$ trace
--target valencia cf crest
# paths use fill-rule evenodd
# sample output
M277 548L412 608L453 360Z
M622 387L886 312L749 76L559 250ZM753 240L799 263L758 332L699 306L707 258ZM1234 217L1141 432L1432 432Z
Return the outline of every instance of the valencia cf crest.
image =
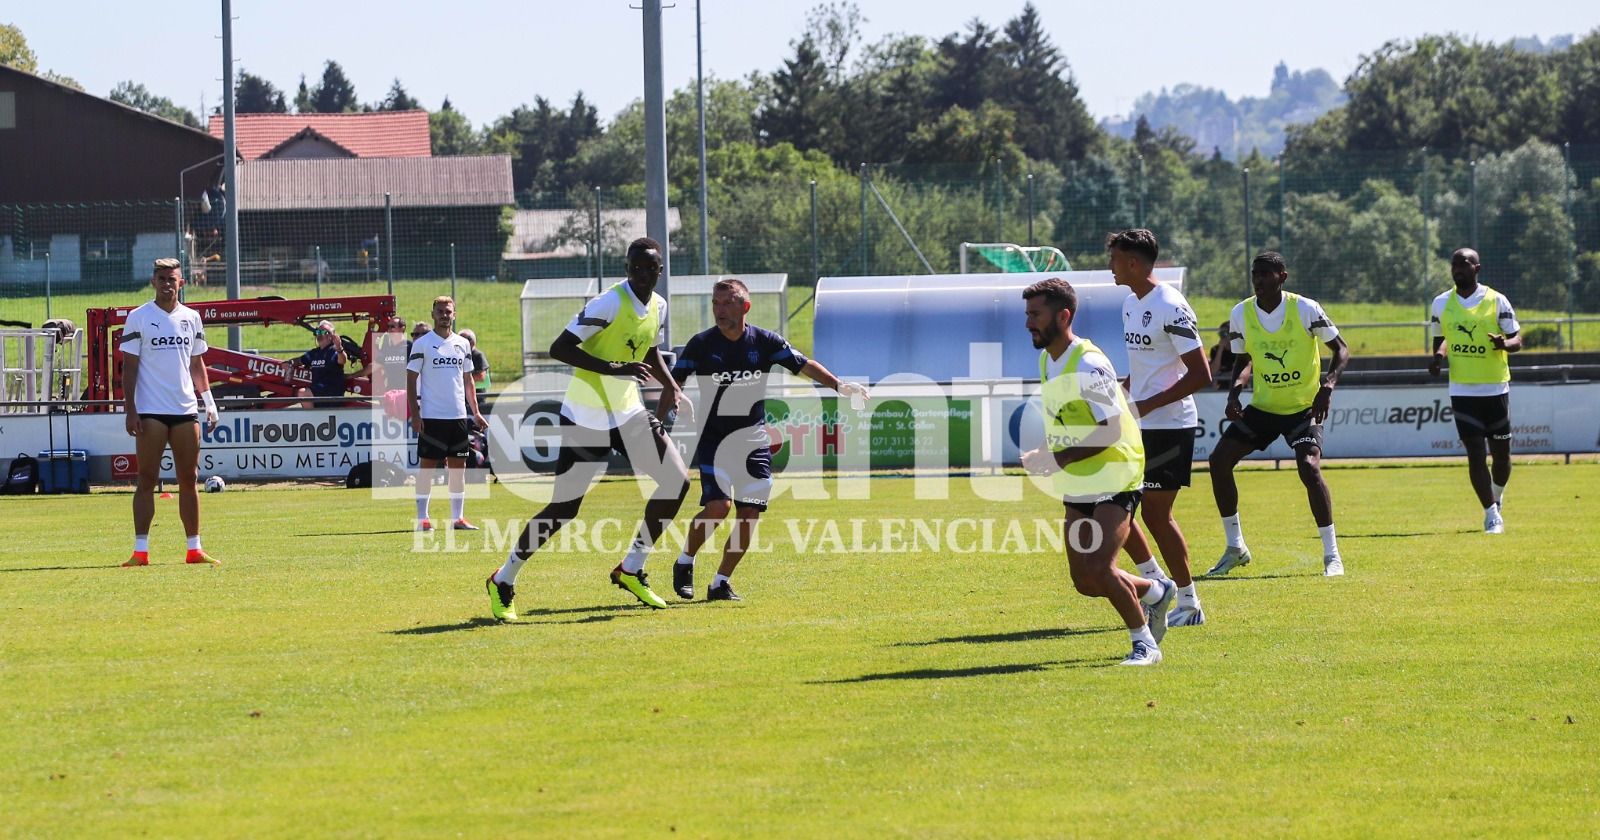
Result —
M1142 320L1142 327L1148 328L1152 319L1152 312L1147 310L1143 313Z
M756 350L750 350L748 354L748 362L752 365L756 364L759 359L759 352Z

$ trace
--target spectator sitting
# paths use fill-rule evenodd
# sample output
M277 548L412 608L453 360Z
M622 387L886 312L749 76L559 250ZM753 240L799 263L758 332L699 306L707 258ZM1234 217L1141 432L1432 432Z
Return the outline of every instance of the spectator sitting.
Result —
M1227 390L1231 387L1236 356L1231 349L1231 342L1229 334L1230 322L1225 319L1218 328L1218 340L1209 352L1208 359L1215 389Z
M312 330L319 345L298 357L293 363L297 367L309 369L312 379L311 388L299 388L296 395L303 398L335 398L345 396L345 367L349 362L349 357L331 321L323 320ZM315 402L299 403L299 407L311 407Z

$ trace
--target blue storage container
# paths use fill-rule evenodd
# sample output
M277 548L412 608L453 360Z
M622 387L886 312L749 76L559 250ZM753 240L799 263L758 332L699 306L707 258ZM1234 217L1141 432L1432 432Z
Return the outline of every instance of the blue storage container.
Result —
M66 450L44 450L38 453L40 476L40 493L88 493L89 487L88 454L86 450L76 449Z

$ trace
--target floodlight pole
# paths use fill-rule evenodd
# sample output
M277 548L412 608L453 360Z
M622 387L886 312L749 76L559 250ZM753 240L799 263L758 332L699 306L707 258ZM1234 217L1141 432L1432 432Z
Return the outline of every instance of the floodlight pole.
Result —
M708 222L706 128L703 82L703 48L701 24L701 0L696 0L695 8L696 18L696 51L697 73L696 88L698 119L699 204L701 268L702 275L710 275L708 247L709 243Z
M238 187L235 121L235 98L233 68L231 0L221 0L223 68L224 166L225 199L223 224L224 228L227 296L229 300L239 300L241 289L239 226L238 213L241 197ZM241 350L241 335L239 326L229 326L228 331L228 345L230 350L237 351Z
M661 244L663 268L656 292L664 299L670 301L670 248L668 232L667 160L666 149L662 57L661 0L642 0L643 28L646 220L646 234ZM669 317L662 325L663 347L672 348L669 305Z

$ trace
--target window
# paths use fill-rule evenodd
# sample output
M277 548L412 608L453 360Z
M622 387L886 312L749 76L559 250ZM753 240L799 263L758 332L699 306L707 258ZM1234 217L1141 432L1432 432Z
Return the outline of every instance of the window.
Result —
M10 91L0 91L0 129L14 129L16 125L15 102L15 93Z

